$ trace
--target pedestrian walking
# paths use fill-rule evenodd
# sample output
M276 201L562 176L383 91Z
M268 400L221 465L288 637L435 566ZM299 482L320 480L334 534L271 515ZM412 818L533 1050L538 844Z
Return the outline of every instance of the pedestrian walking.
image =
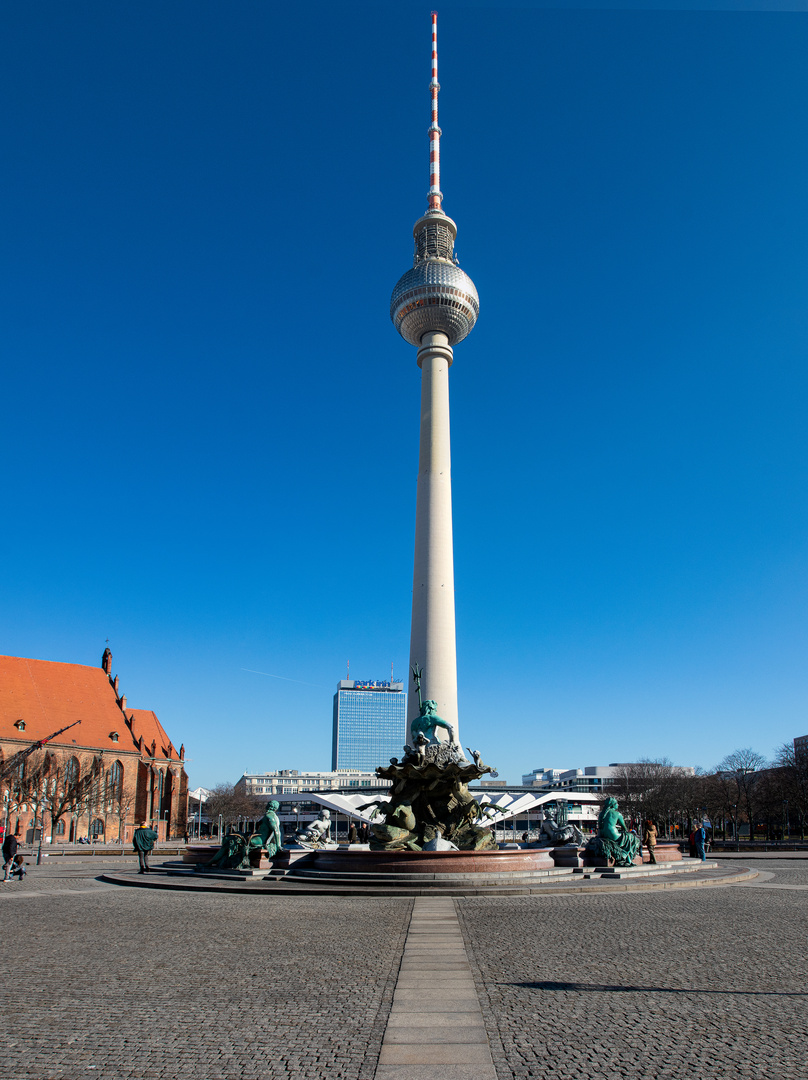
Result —
M5 838L2 845L3 865L4 875L3 880L8 882L10 874L12 862L17 852L18 845L16 837L10 832Z
M643 842L647 848L649 853L649 863L656 864L655 850L657 838L657 830L653 822L650 819L645 821L645 826L643 834Z
M358 842L358 832L355 823L352 819L351 821L348 833L348 838L349 844L354 844Z
M706 861L706 853L705 849L706 841L706 831L702 825L694 831L694 845L697 857L701 859L701 861Z
M143 822L138 829L135 830L133 838L133 845L139 859L139 873L141 874L150 872L148 857L153 848L155 842L158 838L158 834L153 830L149 828L146 822Z

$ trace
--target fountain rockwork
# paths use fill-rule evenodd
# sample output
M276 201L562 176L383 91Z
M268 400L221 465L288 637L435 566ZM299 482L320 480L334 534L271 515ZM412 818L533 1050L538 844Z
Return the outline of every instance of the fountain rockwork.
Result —
M392 793L388 802L378 804L371 829L370 849L390 851L402 850L421 851L427 846L433 850L459 850L471 851L493 849L497 846L490 828L485 826L485 811L469 792L468 784L492 771L487 765L468 762L450 745L435 742L418 745L410 749L403 760L392 759L389 766L376 768L377 776L392 782Z

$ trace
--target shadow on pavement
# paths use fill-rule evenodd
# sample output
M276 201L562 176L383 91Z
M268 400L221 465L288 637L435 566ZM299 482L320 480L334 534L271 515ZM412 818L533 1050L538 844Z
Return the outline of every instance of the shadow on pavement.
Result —
M543 981L541 982L501 983L497 985L508 985L530 989L550 991L609 992L641 992L685 994L715 994L749 996L807 997L808 993L802 992L768 991L752 991L690 988L676 988L653 986L594 984L575 982L559 982Z

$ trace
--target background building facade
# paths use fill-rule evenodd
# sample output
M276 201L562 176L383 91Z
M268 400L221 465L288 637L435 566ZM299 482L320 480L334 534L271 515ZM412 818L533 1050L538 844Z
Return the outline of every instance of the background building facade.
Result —
M242 795L262 797L278 797L298 794L304 792L339 791L362 787L388 787L390 782L377 777L374 772L362 772L349 770L325 772L303 772L296 770L278 770L269 772L242 775L233 787Z
M392 756L402 757L403 745L407 740L407 696L402 682L365 682L342 679L337 685L333 706L332 770L342 772L347 770L372 774L377 766L387 764Z
M630 774L632 769L641 768L641 764L627 763L614 763L607 766L590 766L583 769L536 769L522 776L522 787L532 788L553 789L599 794L608 793L608 789ZM670 766L680 776L692 776L696 773L693 766Z

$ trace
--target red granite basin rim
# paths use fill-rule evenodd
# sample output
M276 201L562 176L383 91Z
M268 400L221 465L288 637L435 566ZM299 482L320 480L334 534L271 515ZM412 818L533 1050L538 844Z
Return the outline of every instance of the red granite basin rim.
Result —
M220 849L220 844L188 844L185 849L182 861L189 864L200 863L207 863Z
M549 849L469 851L388 851L314 850L307 865L318 870L345 873L422 873L426 874L445 873L495 873L509 871L525 871L555 868Z

